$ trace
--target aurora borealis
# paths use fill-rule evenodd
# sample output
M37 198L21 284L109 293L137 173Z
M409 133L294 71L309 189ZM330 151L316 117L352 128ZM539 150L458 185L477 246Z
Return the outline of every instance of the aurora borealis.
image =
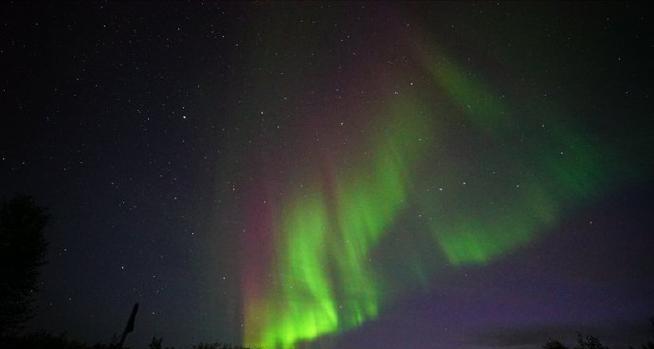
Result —
M485 265L535 240L564 217L565 210L582 205L612 179L612 164L599 158L607 153L602 147L587 140L576 125L565 123L565 117L541 112L539 106L518 97L497 95L483 77L465 70L440 50L431 50L426 39L417 46L431 53L417 52L404 64L426 77L417 94L411 82L406 90L389 92L378 103L343 112L342 119L362 119L359 138L337 151L338 135L304 148L317 150L296 168L303 174L293 179L295 169L290 169L291 178L282 198L266 198L272 207L265 222L251 232L246 247L264 239L269 250L255 252L269 258L256 262L268 267L251 276L246 269L245 298L245 343L266 348L294 348L301 342L351 329L375 318L393 298L395 284L407 289L428 284L436 269L445 265L455 268L472 264ZM422 220L412 228L428 248L395 256L392 250L384 253L398 259L410 260L402 276L386 273L387 265L372 257L383 240L396 239L398 221L406 214L414 214L417 209ZM485 173L483 159L492 159L504 173ZM385 83L397 85L408 79L400 72ZM387 73L392 68L384 68L384 72L372 71L372 75ZM437 189L426 181L441 183ZM467 181L466 173L477 173Z
M540 348L549 337L572 343L577 331L596 334L613 349L637 345L654 310L651 245L652 175L652 22L644 6L636 3L372 2L293 2L173 3L7 4L0 16L0 57L7 68L0 87L6 118L0 130L0 178L2 198L26 192L50 212L48 265L44 265L36 317L27 328L63 332L90 342L108 342L135 302L141 303L135 331L127 340L131 348L146 347L152 337L164 337L163 346L183 347L216 340L263 349L431 348L435 349Z
M377 131L369 132L374 140L362 146L370 150L363 159L348 160L358 165L351 169L338 168L333 164L327 164L325 173L318 173L316 183L299 189L291 201L273 216L281 216L278 227L273 219L268 227L280 240L272 243L278 252L269 262L278 264L279 269L271 272L281 278L277 284L280 290L264 290L272 293L272 299L264 298L262 305L254 294L253 305L246 304L246 340L258 345L290 348L299 341L353 327L377 315L383 295L383 287L370 258L372 251L383 237L408 200L409 178L413 163L421 151L427 124L421 120L420 111L411 100L385 108L390 114Z

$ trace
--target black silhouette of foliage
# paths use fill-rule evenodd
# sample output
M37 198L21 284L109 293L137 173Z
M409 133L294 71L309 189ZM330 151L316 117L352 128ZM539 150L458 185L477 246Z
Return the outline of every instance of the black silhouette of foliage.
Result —
M193 346L192 349L249 349L244 347L238 346L234 346L229 344L219 343L201 343Z
M572 349L609 349L609 347L605 346L600 342L598 338L589 335L585 336L577 332L577 345ZM542 349L567 349L567 347L557 340L550 340L543 345ZM651 339L646 343L642 344L640 348L645 349L654 349L654 343ZM652 332L654 335L654 318L650 318ZM629 346L630 349L636 349L632 346Z
M162 342L163 338L159 338L153 337L150 344L149 345L149 349L162 349Z
M576 349L610 349L599 342L599 339L593 336L588 335L586 336L581 335L583 334L578 333L577 344L578 345L573 348Z
M59 335L55 335L45 332L38 332L16 337L7 337L0 339L0 346L4 349L116 349L116 346L112 345L100 344L90 345L70 338L64 333Z
M159 338L153 337L150 343L148 348L151 349L164 349L164 347L162 345L163 338L161 337ZM175 349L172 347L165 347L165 349Z
M42 232L48 220L44 210L36 205L30 196L18 196L10 200L0 204L0 336L5 336L16 332L32 315L32 306L37 287L39 268L44 262L46 242Z
M598 338L589 335L585 336L579 333L577 335L577 345L572 349L609 349L609 348L601 344ZM551 339L543 345L542 349L569 349L559 341Z
M105 344L99 343L91 345L70 338L65 334L55 335L45 332L38 332L17 336L0 338L0 348L5 349L119 349L118 344ZM220 343L213 343L209 344L199 344L192 347L194 349L248 349L250 348L240 346ZM159 338L153 337L147 349L162 349L163 338ZM174 349L174 347L165 347L165 349ZM126 346L121 349L131 349Z
M557 340L550 340L544 344L542 348L545 349L569 349Z

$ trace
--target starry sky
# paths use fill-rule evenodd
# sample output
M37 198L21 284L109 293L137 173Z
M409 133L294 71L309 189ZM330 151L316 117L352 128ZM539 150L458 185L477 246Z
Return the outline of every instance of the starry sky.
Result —
M216 340L268 348L536 348L551 337L570 342L579 331L592 333L618 348L640 343L647 334L648 317L654 316L652 204L652 82L654 37L651 14L639 3L511 3L497 2L379 3L115 3L97 2L74 4L3 3L0 13L0 116L0 196L6 199L17 193L31 194L50 213L48 264L42 269L37 315L29 325L92 342L107 342L121 331L133 303L141 302L135 330L127 343L143 348L152 336L163 337L165 345L183 346Z

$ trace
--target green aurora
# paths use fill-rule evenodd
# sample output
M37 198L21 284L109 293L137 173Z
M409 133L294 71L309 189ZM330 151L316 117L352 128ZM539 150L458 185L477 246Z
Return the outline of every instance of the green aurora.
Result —
M536 102L525 103L528 107L512 108L506 97L494 94L490 85L454 63L443 54L423 54L423 68L432 78L432 88L428 91L445 97L446 105L431 103L428 96L406 93L389 99L367 131L364 147L368 156L352 157L331 166L330 181L317 171L303 180L309 184L295 191L277 212L279 220L272 229L276 238L272 270L278 281L264 289L264 297L246 300L245 343L266 348L293 348L303 342L349 330L375 318L398 295L395 290L429 286L429 281L442 266L485 265L517 248L529 244L557 223L567 210L590 198L601 185L610 179L611 167L601 161L599 154L606 151L586 138L562 116L552 115ZM376 249L383 243L392 243L394 234L399 234L398 223L407 212L407 207L417 207L422 218L417 227L420 240L429 245L399 252L394 261L408 268L392 273L394 266L374 259ZM443 170L426 177L420 167L441 164ZM493 159L493 166L481 159Z

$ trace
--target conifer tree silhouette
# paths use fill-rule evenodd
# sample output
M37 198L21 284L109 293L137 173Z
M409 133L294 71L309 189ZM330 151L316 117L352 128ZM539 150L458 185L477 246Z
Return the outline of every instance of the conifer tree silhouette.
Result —
M43 233L48 219L43 208L37 206L32 198L28 196L16 196L16 197L0 204L0 337L13 334L19 331L24 323L33 316L33 301L38 288L39 267L43 264L47 245Z

